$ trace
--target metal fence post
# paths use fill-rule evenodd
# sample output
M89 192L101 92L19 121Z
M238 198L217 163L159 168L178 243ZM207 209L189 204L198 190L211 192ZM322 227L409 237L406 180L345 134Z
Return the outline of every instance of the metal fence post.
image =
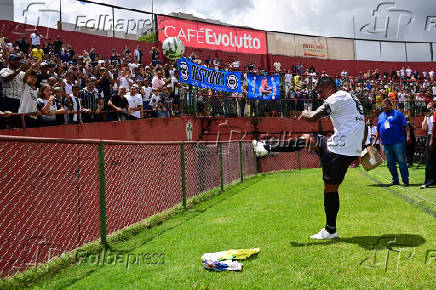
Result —
M184 143L182 143L180 148L181 152L180 157L181 155L181 174L182 192L182 203L184 208L186 209L186 184L185 165L185 156L184 147Z
M241 183L245 182L244 181L243 164L243 156L242 145L242 141L239 141L239 147L240 163L240 175Z
M222 145L223 144L219 143L219 151L220 167L220 177L221 187L221 191L224 191L224 183L223 166L223 158L222 149Z
M253 153L255 162L255 173L257 176L258 172L258 161L257 156L254 150L253 149Z
M100 206L100 227L101 243L104 247L105 246L107 245L106 238L107 234L107 230L106 226L107 224L106 209L106 197L105 180L105 176L104 153L104 143L100 141L98 149L99 153L99 178L100 198L99 202Z
M297 153L298 167L298 169L301 170L301 156L299 150Z

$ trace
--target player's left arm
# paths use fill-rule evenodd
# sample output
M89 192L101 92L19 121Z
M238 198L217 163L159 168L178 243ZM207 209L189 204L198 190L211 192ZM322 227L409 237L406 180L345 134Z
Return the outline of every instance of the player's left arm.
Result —
M311 122L317 121L323 117L327 117L330 115L331 111L330 105L328 103L324 103L323 105L319 107L316 111L312 111L308 110L302 112L298 119L299 120L305 120Z

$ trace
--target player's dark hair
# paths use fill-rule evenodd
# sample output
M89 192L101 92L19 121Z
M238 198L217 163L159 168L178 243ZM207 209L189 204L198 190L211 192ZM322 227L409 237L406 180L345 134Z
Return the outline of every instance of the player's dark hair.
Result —
M321 77L318 82L317 85L317 89L322 88L332 88L337 89L336 83L332 78L328 77Z

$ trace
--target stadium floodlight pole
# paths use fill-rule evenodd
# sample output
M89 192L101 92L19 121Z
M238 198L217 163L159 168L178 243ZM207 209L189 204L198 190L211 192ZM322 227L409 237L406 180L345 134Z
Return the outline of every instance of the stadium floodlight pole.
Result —
M153 13L149 11L148 11L131 8L128 8L115 5L105 3L97 2L86 0L75 0L77 1L85 3L94 4L103 6L112 8L126 10L134 12L142 13L151 15Z
M62 0L59 0L59 24L57 28L61 30L62 30Z
M112 21L113 19L112 24L112 30L113 38L115 38L115 10L113 6L112 9Z

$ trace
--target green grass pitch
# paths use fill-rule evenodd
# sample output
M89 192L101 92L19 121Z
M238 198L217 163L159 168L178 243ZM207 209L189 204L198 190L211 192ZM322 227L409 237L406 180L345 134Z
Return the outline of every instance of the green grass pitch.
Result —
M419 190L418 185L422 184L424 177L424 169L411 169L411 184L416 184L406 189L396 186L388 189L376 182L390 183L388 170L384 165L366 174L360 169L350 169L340 190L341 205L338 220L338 232L341 238L336 241L313 241L308 237L323 228L325 221L323 207L323 187L320 169L315 169L260 175L234 187L224 193L191 208L150 229L142 231L129 240L110 244L112 253L141 257L149 255L145 262L128 264L121 258L116 265L95 264L95 258L87 257L55 274L48 275L33 283L34 288L110 289L206 289L337 288L407 288L436 289L436 217L436 189ZM210 272L202 268L201 257L203 253L231 249L261 247L261 253L244 261L243 272Z

